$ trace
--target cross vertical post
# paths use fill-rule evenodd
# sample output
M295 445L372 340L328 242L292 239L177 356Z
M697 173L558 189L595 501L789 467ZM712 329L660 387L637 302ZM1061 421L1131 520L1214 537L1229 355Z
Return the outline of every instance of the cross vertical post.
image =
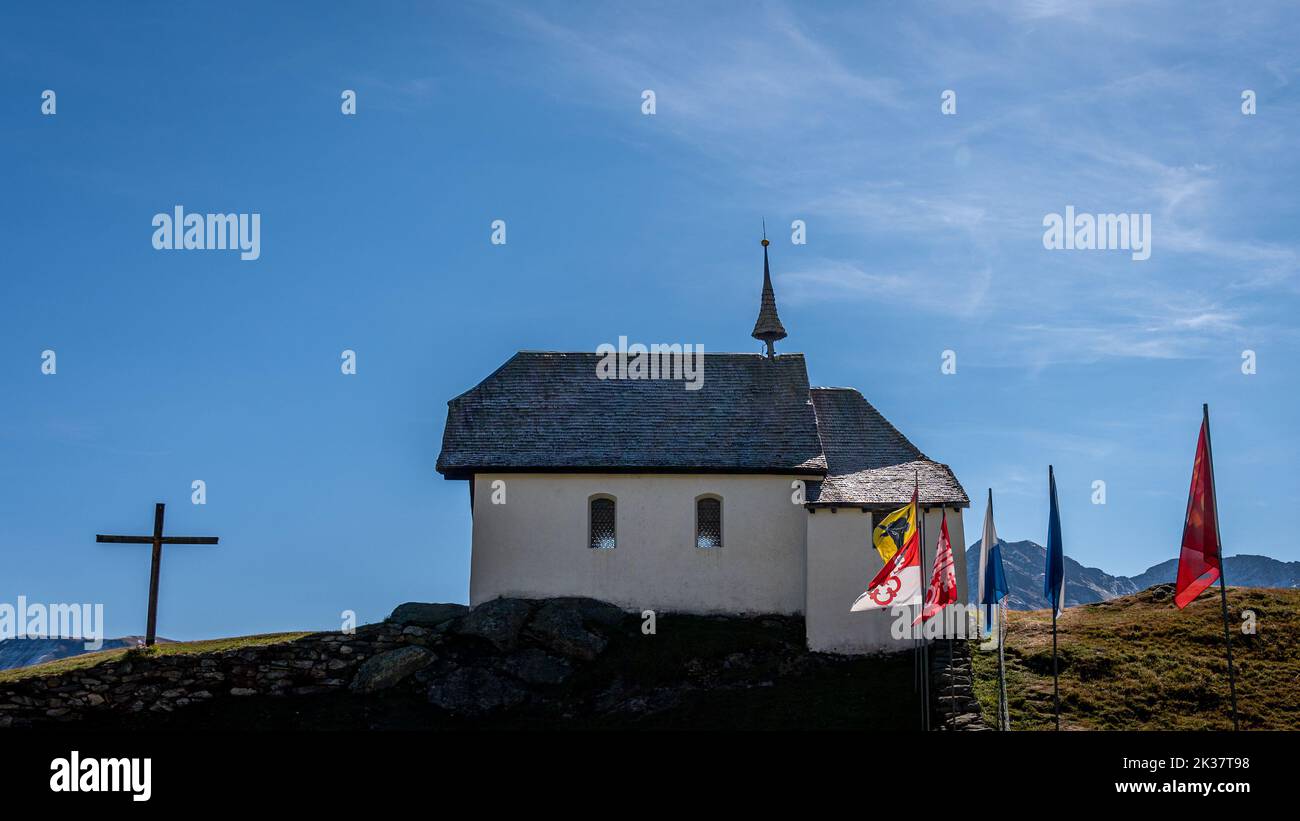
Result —
M165 509L165 503L157 503L155 509L154 530L153 534L146 637L146 646L151 646L155 643L156 635L157 606L162 550L162 539Z

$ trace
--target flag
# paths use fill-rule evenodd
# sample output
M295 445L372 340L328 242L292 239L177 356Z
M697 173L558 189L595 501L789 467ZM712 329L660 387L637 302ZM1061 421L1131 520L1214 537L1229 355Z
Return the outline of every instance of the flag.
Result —
M999 542L994 525L992 496L990 487L981 544L978 581L978 594L977 601L985 606L985 625L990 625L993 618L993 607L1007 595L1008 589L1004 573Z
M1064 610L1064 559L1058 501L1053 469L1049 465L1049 494L1050 498L1049 531L1047 540L1044 585L1044 597L1058 614Z
M919 485L917 485L910 504L887 515L873 530L873 545L884 563L888 564L897 552L919 538L917 513Z
M851 607L851 612L920 603L921 576L918 538L912 538L887 562L869 584L867 590L857 598Z
M929 619L949 604L956 603L958 599L954 560L947 527L945 510L942 521L940 536L937 544L935 562L922 613L914 620L913 624Z
M1218 580L1221 572L1221 550L1219 545L1212 458L1208 443L1207 417L1201 427L1194 464L1178 568L1174 600L1179 609L1183 608L1205 589Z

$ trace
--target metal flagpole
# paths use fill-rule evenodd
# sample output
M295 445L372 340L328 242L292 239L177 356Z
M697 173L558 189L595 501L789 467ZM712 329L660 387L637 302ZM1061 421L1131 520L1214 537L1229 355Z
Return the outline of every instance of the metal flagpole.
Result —
M913 660L913 690L922 690L922 669L920 669L920 641L916 636L911 641L911 660ZM914 476L913 497L918 502L910 513L918 519L914 523L917 527L917 540L920 541L920 473ZM926 729L926 708L924 708L924 696L922 696L922 708L920 708L920 729ZM904 531L904 540L906 540L906 531Z
M957 703L955 688L955 643L954 639L950 634L948 644L949 648L948 671L947 670L950 683L950 696L952 707L952 712L950 717L951 729L956 729Z
M1231 707L1234 731L1239 730L1235 688L1235 675L1231 649L1229 619L1226 592L1225 569L1226 561L1219 529L1219 523L1217 497L1217 485L1214 476L1212 447L1207 402L1203 406L1203 419L1205 428L1207 452L1211 482L1212 498L1215 514L1216 544L1219 554L1219 577L1225 646L1230 687Z
M1055 725L1055 730L1060 731L1059 675L1058 667L1057 646L1057 610L1056 603L1052 602L1052 609L1053 662Z
M923 648L919 637L913 637L914 657L914 679L915 691L919 693L921 710L920 714L922 731L926 730L926 702L923 663Z
M999 608L997 612L997 629L999 633L998 654L999 689L999 730L1010 730L1009 707L1006 687L1004 647L1006 632L1006 617L1007 607L1005 597L999 604Z
M918 636L913 636L914 659L914 689L920 693L921 708L920 713L922 731L927 729L927 693L924 665L924 655L923 640ZM916 501L913 511L919 546L923 544L921 533L922 520L920 512L919 491L919 472L914 472L914 497Z
M930 728L930 677L929 648L924 636L925 620L921 620L919 624L922 667L923 730L927 732ZM923 572L927 566L925 558L925 510L920 503L918 486L917 498L918 541L922 591L928 591L928 580ZM923 592L921 602L918 606L918 615L923 615L925 600L925 592Z
M1060 731L1059 671L1058 666L1057 633L1058 602L1061 591L1055 591L1055 595L1050 603L1052 614L1052 630L1053 646L1052 650L1053 670L1053 684L1055 719L1055 730ZM1053 467L1049 464L1049 488L1054 488ZM1062 580L1062 591L1064 584Z

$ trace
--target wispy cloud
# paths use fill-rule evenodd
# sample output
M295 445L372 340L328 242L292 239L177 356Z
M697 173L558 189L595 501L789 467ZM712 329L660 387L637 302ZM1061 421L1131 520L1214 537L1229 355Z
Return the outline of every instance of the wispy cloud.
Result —
M1063 361L1216 355L1247 326L1272 332L1260 318L1277 300L1300 294L1300 254L1291 232L1278 233L1273 209L1290 209L1291 191L1270 181L1265 149L1298 124L1296 112L1277 107L1253 121L1240 114L1235 82L1287 84L1300 68L1268 26L1269 12L1253 8L1217 27L1186 19L1175 4L1024 0L1014 3L952 4L946 14L896 21L863 9L828 18L807 7L769 3L743 19L654 12L567 14L562 10L503 9L525 42L551 55L566 82L551 84L559 95L580 86L630 132L644 133L634 111L642 88L658 93L656 130L707 160L710 172L734 180L736 206L776 200L810 224L817 251L776 274L784 298L797 303L856 301L909 305L976 325L997 318L1005 329L1002 353L1042 368ZM1042 218L1069 205L1093 213L1151 213L1153 258L1138 263L1109 252L1044 252ZM1224 49L1253 37L1278 45L1274 54ZM939 93L947 87L958 91L958 116L941 116ZM1116 42L1142 37L1145 47L1115 52ZM1170 62L1167 53L1200 54L1217 56ZM1239 208L1247 193L1261 217ZM1000 27L986 24L989 10L1005 17ZM928 290L944 298L917 298Z

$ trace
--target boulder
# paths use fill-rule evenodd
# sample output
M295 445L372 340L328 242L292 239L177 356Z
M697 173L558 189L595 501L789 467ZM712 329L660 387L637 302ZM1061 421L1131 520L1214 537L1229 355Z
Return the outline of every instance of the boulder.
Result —
M461 635L474 636L487 640L499 650L506 651L512 650L516 646L520 632L533 609L529 602L519 599L499 598L474 607L467 615L452 626L451 631Z
M607 643L604 638L586 629L581 609L572 605L572 600L552 600L543 604L529 622L525 630L526 635L544 646L564 656L586 660L595 659L605 648Z
M569 608L576 611L584 623L593 624L609 628L618 626L626 618L627 614L624 610L610 603L588 597L558 597L548 600L548 604Z
M413 646L407 646L376 654L360 666L349 688L357 693L370 693L389 688L432 663L436 658L435 654L421 647Z
M457 668L441 679L430 684L427 693L429 702L436 707L461 715L480 715L494 710L512 707L522 703L527 697L527 691L509 680L488 670L475 667Z
M409 602L398 605L386 621L405 626L411 625L428 628L433 628L467 613L469 609L466 605L447 603L430 603Z
M568 678L572 671L571 664L562 658L558 658L536 648L529 648L508 656L502 665L502 669L510 675L526 683L536 685L552 685L561 683Z

